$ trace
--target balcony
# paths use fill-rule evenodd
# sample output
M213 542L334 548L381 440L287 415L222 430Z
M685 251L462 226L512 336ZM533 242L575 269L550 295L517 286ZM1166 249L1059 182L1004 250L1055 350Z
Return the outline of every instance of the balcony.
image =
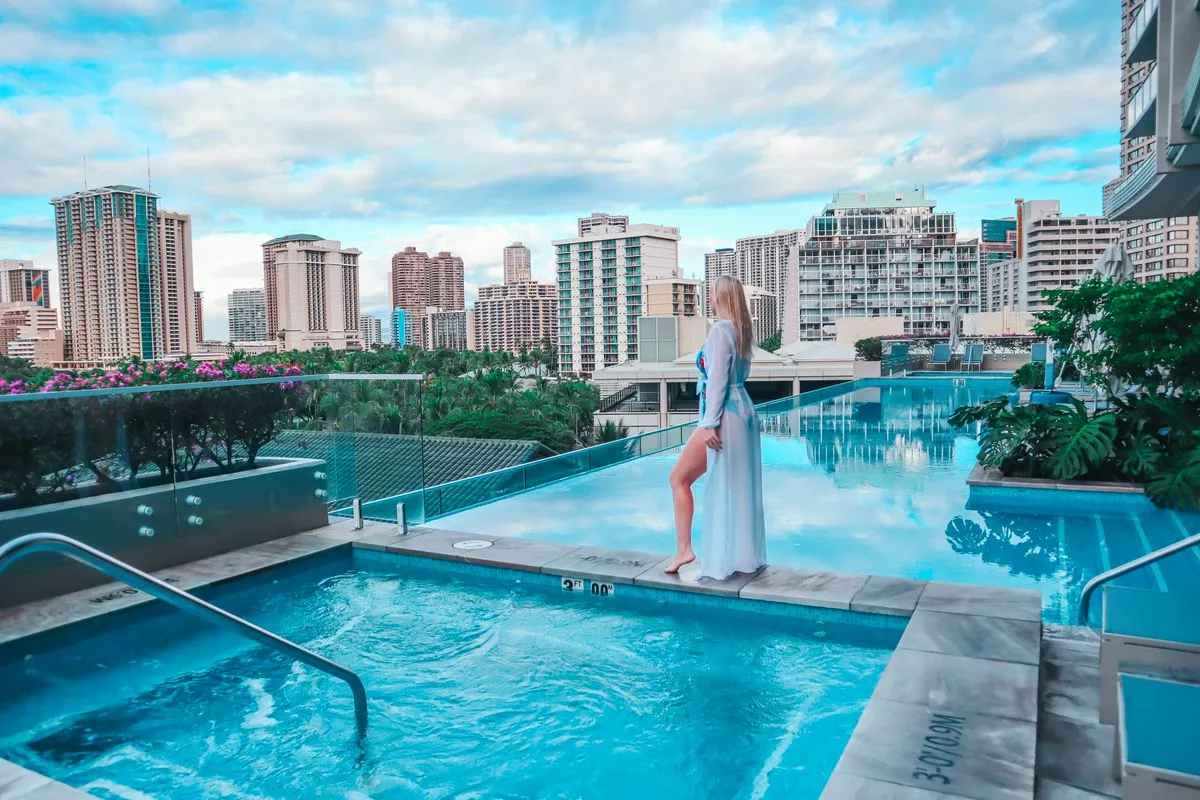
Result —
M1126 109L1126 128L1124 134L1125 139L1147 136L1155 134L1158 90L1158 65L1156 64L1151 70L1143 82L1133 94Z
M1125 63L1132 64L1153 60L1157 57L1158 21L1159 0L1146 0L1136 16L1129 30L1128 39L1129 48Z

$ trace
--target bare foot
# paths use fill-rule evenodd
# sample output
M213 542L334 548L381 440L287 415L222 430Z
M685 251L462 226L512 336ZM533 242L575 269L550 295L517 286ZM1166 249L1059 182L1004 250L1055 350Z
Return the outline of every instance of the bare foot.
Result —
M696 557L693 551L690 548L683 553L676 556L672 561L663 571L668 574L676 574L682 566L694 562Z

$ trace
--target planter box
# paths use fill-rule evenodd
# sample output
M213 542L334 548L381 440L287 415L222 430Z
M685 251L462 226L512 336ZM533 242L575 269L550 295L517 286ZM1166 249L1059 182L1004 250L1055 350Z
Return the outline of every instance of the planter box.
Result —
M326 489L324 460L259 458L252 470L76 499L0 513L0 543L34 532L52 532L70 536L143 570L151 571L215 555L329 524L325 500L315 492ZM0 608L71 592L111 581L106 575L55 554L35 554L6 567L0 578Z
M969 490L967 507L974 510L990 510L1011 513L1044 512L1061 513L1086 513L1132 511L1143 512L1154 508L1139 484L1115 482L1065 481L1045 479L1003 477L998 469L976 464L966 480Z

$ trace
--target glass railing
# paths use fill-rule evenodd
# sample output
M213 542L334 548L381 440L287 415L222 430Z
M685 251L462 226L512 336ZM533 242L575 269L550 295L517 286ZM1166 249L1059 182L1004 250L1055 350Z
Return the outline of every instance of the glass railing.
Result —
M1154 50L1140 47L1142 37L1149 27L1151 19L1155 17L1159 7L1159 0L1146 0L1135 16L1128 33L1127 40L1129 51L1129 58L1126 63L1134 63L1133 59L1141 61L1154 59ZM1145 57L1137 57L1139 52Z
M143 569L156 569L327 525L329 513L349 508L353 498L389 497L424 486L433 460L422 439L423 377L410 375L300 376L282 374L226 381L199 374L200 382L164 384L177 376L171 366L137 365L92 382L115 387L73 389L74 378L52 378L49 391L0 395L0 543L33 532L55 532L75 538ZM94 582L93 576L70 565L31 559L8 570L0 587L0 607L82 588ZM469 473L439 472L453 480ZM494 463L480 463L477 473L494 468ZM151 380L165 385L130 385Z
M1145 79L1134 92L1126 109L1126 136L1147 135L1154 132L1154 128L1149 121L1142 123L1143 118L1157 99L1158 89L1157 64L1150 69Z

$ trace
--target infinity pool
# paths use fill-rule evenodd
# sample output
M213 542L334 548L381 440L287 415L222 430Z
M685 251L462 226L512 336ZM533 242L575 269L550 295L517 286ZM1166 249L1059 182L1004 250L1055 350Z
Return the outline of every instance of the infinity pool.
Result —
M897 631L617 596L603 599L553 592L536 574L515 582L509 573L457 577L390 564L388 555L362 554L351 557L320 557L204 592L212 601L358 671L367 687L372 721L365 749L354 744L352 704L344 684L168 609L145 607L0 650L0 756L104 798L183 800L198 798L565 798L596 797L817 798L900 636Z
M947 380L905 380L849 393L762 420L765 504L769 561L782 565L904 577L1041 589L1045 621L1074 623L1082 584L1097 573L1200 530L1200 517L1149 508L1135 512L1093 513L1094 508L1068 497L1053 514L1015 504L985 511L968 510L966 477L976 462L978 447L972 435L956 432L945 421L955 408L1012 390L1007 381L971 379L964 387ZM436 520L438 528L657 552L673 550L673 517L667 479L678 450L626 462ZM1200 551L1192 549L1117 582L1151 589L1200 591Z

